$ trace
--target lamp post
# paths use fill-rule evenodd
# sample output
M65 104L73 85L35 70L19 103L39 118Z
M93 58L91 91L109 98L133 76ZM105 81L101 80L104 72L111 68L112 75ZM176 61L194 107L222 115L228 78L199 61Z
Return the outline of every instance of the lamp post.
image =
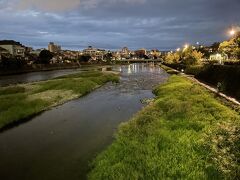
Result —
M229 35L232 36L234 36L236 33L237 32L233 29L229 31Z
M188 46L190 45L186 44L185 43L183 51L185 51L190 47Z

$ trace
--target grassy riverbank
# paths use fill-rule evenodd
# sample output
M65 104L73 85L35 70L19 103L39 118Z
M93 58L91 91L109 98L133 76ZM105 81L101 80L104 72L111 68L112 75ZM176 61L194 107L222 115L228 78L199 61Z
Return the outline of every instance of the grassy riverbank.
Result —
M215 98L213 94L209 93L206 89L182 77L173 75L166 84L160 86L155 89L156 101L145 108L140 112L130 121L121 125L116 135L116 139L110 147L96 158L92 165L92 170L89 175L89 179L240 179L240 115L236 112L225 106Z
M52 107L63 103L70 100L77 98L86 94L90 92L104 84L110 81L117 82L119 78L116 74L93 71L94 72L87 72L64 76L51 80L38 82L34 83L24 84L0 88L0 129L10 124L23 120L36 114Z

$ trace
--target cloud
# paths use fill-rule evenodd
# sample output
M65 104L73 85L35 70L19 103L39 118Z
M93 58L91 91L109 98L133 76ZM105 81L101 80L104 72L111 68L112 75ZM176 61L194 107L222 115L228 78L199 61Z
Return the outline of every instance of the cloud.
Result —
M18 1L15 6L16 9L21 10L34 9L42 11L55 12L60 12L69 10L76 9L80 7L86 9L92 8L96 8L100 5L109 6L113 6L111 5L119 3L124 4L141 4L147 1L145 0L18 0Z
M56 11L54 12L69 10L77 8L80 4L80 0L20 0L18 1L20 2L16 3L16 8L20 10L33 9L35 9L45 11Z
M148 48L171 49L181 46L184 42L193 43L198 41L205 44L210 44L216 41L220 41L228 38L225 31L233 25L238 26L240 15L239 11L240 5L239 0L176 0L0 0L0 22L1 26L0 33L0 39L14 39L31 46L41 46L45 47L49 41L53 41L61 45L66 48L72 48L76 49L85 47L91 45L102 48L110 49L119 48L123 46L128 46L133 49L144 47Z
M110 7L115 4L131 4L133 5L138 4L142 4L146 2L146 0L81 0L82 6L85 7L93 8L98 6L101 5L105 6L106 7Z

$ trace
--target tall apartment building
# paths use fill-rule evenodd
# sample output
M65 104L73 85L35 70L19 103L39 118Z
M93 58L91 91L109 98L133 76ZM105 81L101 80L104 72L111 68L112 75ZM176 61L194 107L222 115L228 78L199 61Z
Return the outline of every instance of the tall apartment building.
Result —
M61 51L61 46L58 45L53 43L54 42L50 42L48 45L48 50L53 53L56 53Z

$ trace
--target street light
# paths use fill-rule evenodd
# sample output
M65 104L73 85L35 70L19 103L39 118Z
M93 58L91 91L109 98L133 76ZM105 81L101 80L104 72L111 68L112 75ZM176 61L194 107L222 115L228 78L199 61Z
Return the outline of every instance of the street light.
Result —
M190 45L186 44L185 43L183 51L185 51L190 47L188 46Z
M236 32L233 28L232 30L229 31L229 34L232 36L234 36Z

